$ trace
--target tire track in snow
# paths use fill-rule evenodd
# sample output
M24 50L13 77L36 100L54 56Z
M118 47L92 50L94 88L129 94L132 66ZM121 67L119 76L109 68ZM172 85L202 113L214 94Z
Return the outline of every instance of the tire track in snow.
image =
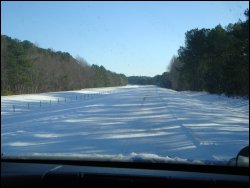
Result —
M191 129L186 127L186 126L183 125L182 120L179 119L176 115L171 109L171 108L168 104L168 102L164 99L163 98L159 92L159 88L156 87L155 91L157 95L158 95L160 99L167 107L167 109L176 121L179 122L180 127L182 128L184 133L187 137L188 138L189 138L196 148L200 150L201 152L207 156L210 156L213 160L214 158L211 154L211 153L206 150L202 147L201 146L201 142L196 138L194 134L191 130Z

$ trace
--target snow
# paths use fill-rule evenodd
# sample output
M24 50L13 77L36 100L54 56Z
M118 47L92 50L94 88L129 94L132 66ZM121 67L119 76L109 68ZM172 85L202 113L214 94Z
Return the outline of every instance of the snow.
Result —
M154 86L135 86L129 85L122 87L92 88L73 91L54 92L37 94L17 95L1 97L1 148L4 155L33 156L56 156L88 158L95 158L103 160L147 161L156 162L207 163L216 163L225 164L244 147L249 144L249 100L209 94L205 92L193 92L189 91L179 92Z

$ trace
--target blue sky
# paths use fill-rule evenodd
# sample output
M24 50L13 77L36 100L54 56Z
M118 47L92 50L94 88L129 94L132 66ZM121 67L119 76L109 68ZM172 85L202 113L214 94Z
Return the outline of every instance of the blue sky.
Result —
M249 6L249 1L241 2L237 1L231 2L162 2L164 1L156 2L153 1L149 2L1 2L1 33L20 40L28 40L36 44L42 48L51 48L57 51L69 52L74 57L79 56L85 58L89 64L101 65L110 70L119 73L123 73L128 76L136 75L153 76L157 74L161 74L165 71L173 55L176 55L179 47L184 45L186 31L196 28L212 28L219 24L225 26L230 23L235 23L240 19L245 20L244 12Z

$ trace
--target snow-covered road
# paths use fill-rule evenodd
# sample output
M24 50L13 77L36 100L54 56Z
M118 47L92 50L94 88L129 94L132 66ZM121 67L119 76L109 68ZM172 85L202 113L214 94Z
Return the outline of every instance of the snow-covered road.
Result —
M123 87L101 88L64 92L45 93L34 95L24 95L1 97L1 150L7 154L28 154L45 155L51 153L59 155L63 154L109 156L123 157L127 156L166 159L182 159L208 161L221 161L225 162L236 155L241 148L249 144L249 100L228 98L224 96L213 95L202 92L178 92L153 86L127 86Z

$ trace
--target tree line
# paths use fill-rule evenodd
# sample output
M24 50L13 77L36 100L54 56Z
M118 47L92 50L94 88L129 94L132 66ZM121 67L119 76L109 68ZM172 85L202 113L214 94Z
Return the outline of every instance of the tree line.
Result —
M125 75L115 73L105 69L103 66L94 65L90 65L81 57L74 58L67 52L55 51L51 49L43 49L26 40L24 42L17 39L13 39L5 35L1 35L1 95L32 93L49 92L53 91L72 90L94 87L98 87L119 86L127 84L127 79Z
M203 29L193 29L185 33L185 46L179 48L177 55L172 58L167 71L148 80L150 84L153 83L160 86L180 91L184 90L199 91L207 91L211 93L221 94L225 94L228 96L241 96L249 98L249 10L245 10L246 21L239 21L233 24L228 24L224 29L221 25L217 25L215 28L209 29L201 28ZM132 81L128 79L130 83Z
M166 88L171 88L171 84L169 76L169 72L165 72L161 75L157 75L153 77L145 76L129 76L128 79L128 83L134 85L155 85Z

